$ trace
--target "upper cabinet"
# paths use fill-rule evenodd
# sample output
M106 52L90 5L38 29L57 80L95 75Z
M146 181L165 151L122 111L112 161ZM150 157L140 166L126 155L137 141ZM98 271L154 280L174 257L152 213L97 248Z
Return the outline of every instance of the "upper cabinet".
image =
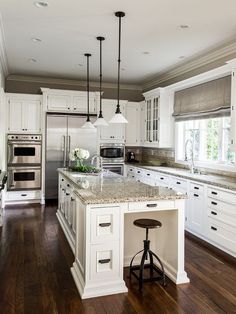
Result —
M104 126L99 128L100 135L99 136L101 142L114 143L124 143L125 141L125 125L123 124L109 124L109 126ZM117 100L111 99L103 99L103 107L102 105L104 119L109 123L110 120L115 113L116 110ZM128 101L120 101L120 106L121 111L125 116L125 105Z
M172 131L173 129L172 108L171 107L170 96L167 90L163 88L157 88L143 94L145 98L144 113L144 136L143 145L149 147L158 147L163 148L172 147L173 141Z
M87 92L81 91L58 90L45 88L41 88L44 96L44 110L49 112L78 113L87 113ZM97 110L97 98L98 94L95 92L90 92L89 110L90 114L96 114Z
M13 94L6 94L7 98L7 108L8 118L7 127L7 131L13 133L40 133L41 131L42 115L41 96L37 95Z
M235 63L234 67L232 71L231 84L231 125L230 138L230 142L232 151L236 152L236 60Z
M125 107L125 114L127 121L128 119L128 124L125 125L125 142L126 146L140 146L141 142L141 120L140 116L141 110L141 104L137 102L128 102Z

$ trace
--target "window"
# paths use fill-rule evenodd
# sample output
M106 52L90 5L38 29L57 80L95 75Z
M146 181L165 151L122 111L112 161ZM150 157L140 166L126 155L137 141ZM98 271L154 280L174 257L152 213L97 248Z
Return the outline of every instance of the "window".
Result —
M191 152L190 153L191 148L190 141L186 142L187 140L191 140L193 147L193 156L195 161L203 162L208 163L222 164L226 165L235 163L235 155L230 149L229 137L230 131L230 117L220 117L216 118L197 120L192 120L177 122L177 142L176 157L178 161L183 161L190 156Z

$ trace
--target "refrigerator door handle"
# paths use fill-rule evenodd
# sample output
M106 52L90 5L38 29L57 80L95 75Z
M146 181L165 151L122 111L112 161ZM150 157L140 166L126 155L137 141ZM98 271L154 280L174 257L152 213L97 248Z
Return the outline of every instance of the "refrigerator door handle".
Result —
M66 139L65 135L62 136L63 140L63 167L66 167Z
M70 165L70 160L69 156L71 147L71 137L72 136L68 135L67 146L68 144L67 148L68 148L67 154L67 158L68 166Z

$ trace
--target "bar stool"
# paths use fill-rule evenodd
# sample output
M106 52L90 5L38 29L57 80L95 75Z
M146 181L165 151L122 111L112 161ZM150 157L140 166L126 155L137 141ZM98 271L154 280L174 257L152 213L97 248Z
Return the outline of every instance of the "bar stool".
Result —
M159 228L162 226L161 222L153 219L138 219L133 222L134 225L138 227L145 228L146 230L146 239L142 242L144 242L144 249L135 254L132 259L130 263L130 281L132 276L133 275L139 282L139 290L142 290L143 284L143 282L158 281L162 281L162 285L166 287L165 274L165 273L163 265L161 261L157 255L150 250L150 240L148 240L148 230L150 229ZM134 259L139 253L143 252L140 265L138 265L132 266ZM143 278L143 273L144 269L149 269L150 273L149 278ZM153 262L154 258L157 260L160 266L160 270ZM149 257L150 262L149 264L145 264L145 260L148 260L148 255ZM134 272L138 270L139 270L139 275L138 275ZM154 276L154 272L159 275L158 276Z

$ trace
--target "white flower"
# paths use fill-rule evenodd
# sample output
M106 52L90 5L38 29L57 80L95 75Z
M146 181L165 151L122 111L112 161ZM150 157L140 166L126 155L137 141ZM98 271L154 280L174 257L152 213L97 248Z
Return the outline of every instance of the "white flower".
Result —
M75 154L77 158L82 159L88 159L90 155L88 151L80 148L76 148L75 150Z
M71 161L75 161L76 159L75 154L75 150L72 150L69 155L69 158Z

